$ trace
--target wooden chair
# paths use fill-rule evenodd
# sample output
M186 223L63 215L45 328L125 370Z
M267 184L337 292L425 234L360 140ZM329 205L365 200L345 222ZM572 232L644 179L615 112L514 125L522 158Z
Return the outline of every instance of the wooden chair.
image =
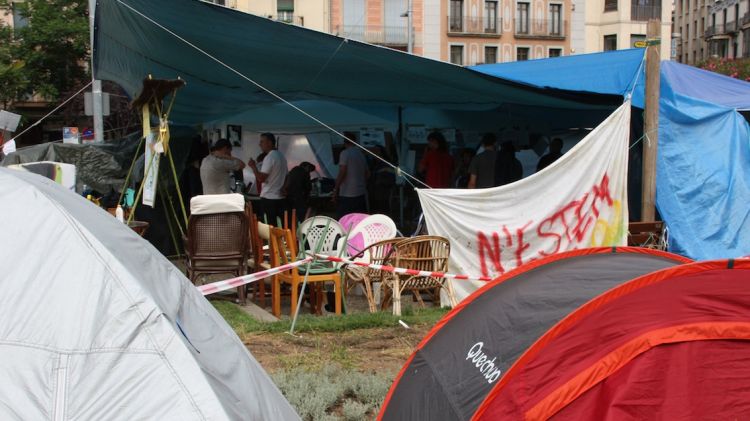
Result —
M345 291L347 295L355 286L360 284L363 286L368 303L370 312L373 313L377 311L377 306L373 287L375 283L382 283L384 274L387 276L387 272L366 267L351 265L347 265L345 271L345 282L346 286ZM374 264L383 264L390 257L395 245L404 240L403 238L393 238L380 241L370 245L350 259L356 261L361 261Z
M187 235L185 239L186 263L187 276L194 284L199 276L209 274L230 273L236 276L240 276L246 273L248 250L248 221L245 212L228 212L199 215L191 215L188 222ZM246 304L246 289L243 285L237 288L240 304Z
M397 267L432 272L446 272L448 268L448 261L450 253L450 243L446 238L435 236L419 236L396 243L386 261L387 264L391 264ZM433 303L440 304L440 289L445 289L451 305L455 307L457 303L451 283L444 278L428 276L418 276L407 274L393 274L383 277L384 294L381 305L384 310L391 297L393 302L393 315L401 315L401 296L403 292L408 291L412 293L420 306L424 307L422 292L430 293Z
M663 239L664 225L663 221L657 221L653 222L630 222L628 228L628 246L635 246L661 250L665 250L665 243L661 240Z
M305 279L305 265L275 275L273 279L272 296L272 313L279 318L281 311L281 290L282 284L287 283L291 288L291 305L290 316L294 315L297 305L299 289ZM270 245L271 266L275 267L293 262L298 253L296 240L292 236L291 231L287 229L270 227ZM335 290L335 314L341 314L341 275L337 268L331 267L330 273L323 273L318 269L314 274L311 269L307 281L311 286L317 283L333 282ZM311 299L311 304L316 300Z
M270 244L270 226L258 221L257 216L251 213L249 227L249 235L251 246L251 256L248 262L248 269L250 273L270 269L271 265L269 250ZM261 280L253 283L253 299L264 309L266 301L266 289L265 280Z

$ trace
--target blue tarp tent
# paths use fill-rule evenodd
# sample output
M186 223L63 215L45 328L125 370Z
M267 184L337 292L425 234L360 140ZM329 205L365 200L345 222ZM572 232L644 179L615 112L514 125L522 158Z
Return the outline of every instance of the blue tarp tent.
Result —
M739 111L750 110L750 83L745 82L670 61L662 61L661 68L659 138L657 169L657 207L669 229L672 250L696 259L711 259L744 256L750 252L750 127ZM471 69L482 73L538 87L605 94L627 95L632 90L633 106L643 108L645 73L641 65L644 49L620 51L502 64L476 66Z

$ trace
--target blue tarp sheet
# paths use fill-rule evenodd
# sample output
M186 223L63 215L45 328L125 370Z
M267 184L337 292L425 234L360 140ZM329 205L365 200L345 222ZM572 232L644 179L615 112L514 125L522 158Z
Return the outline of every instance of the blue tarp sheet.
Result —
M750 126L736 110L750 110L750 83L672 62L661 62L659 141L657 168L657 207L669 229L671 250L696 259L707 259L736 257L750 254ZM642 107L644 95L643 50L636 49L504 64L474 66L475 71L534 86L587 92L625 95L632 90L633 106Z

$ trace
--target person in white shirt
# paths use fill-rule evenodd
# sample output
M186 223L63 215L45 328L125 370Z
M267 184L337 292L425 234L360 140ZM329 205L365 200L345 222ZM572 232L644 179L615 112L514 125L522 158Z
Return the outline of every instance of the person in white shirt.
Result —
M335 183L335 187L333 193L333 199L336 203L337 212L338 218L350 213L367 213L366 192L367 194L366 184L370 174L367 164L366 158L356 145L356 135L350 131L343 134L349 139L345 142L345 148L341 153L339 159L339 172Z
M264 133L260 135L260 148L266 155L262 162L260 170L255 162L252 158L248 163L255 175L256 183L261 183L260 204L262 213L265 217L266 223L276 226L287 208L286 199L283 192L283 188L288 169L286 160L282 154L276 149L276 141L275 136L271 133Z
M230 193L229 179L229 175L234 171L242 170L245 166L244 162L237 158L231 155L232 147L231 143L226 139L219 139L211 149L211 153L202 160L199 171L204 194L225 194Z

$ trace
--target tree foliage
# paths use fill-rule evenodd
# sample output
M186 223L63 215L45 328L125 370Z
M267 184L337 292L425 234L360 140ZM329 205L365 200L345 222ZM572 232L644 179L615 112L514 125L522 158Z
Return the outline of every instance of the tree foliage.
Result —
M7 109L14 100L23 96L27 90L29 82L24 71L24 62L16 58L13 52L13 33L11 28L0 23L0 109Z
M11 88L0 96L0 100L7 101L3 96L20 99L27 94L36 93L53 100L80 88L89 78L88 74L89 50L88 7L87 1L62 0L32 0L11 4L11 0L0 0L0 8L10 13L14 7L27 20L27 25L19 28L0 27L0 90L6 87Z

